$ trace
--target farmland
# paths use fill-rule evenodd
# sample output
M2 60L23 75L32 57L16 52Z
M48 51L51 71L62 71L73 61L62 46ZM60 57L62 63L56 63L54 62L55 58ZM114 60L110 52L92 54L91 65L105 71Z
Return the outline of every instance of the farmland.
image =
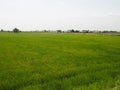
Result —
M120 88L120 36L118 35L101 35L93 34L86 35L82 34L62 33L0 33L0 90L119 90Z

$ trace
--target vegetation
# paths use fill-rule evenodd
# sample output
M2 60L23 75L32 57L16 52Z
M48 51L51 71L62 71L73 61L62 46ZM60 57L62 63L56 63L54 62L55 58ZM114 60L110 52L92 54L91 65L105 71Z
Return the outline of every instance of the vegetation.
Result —
M20 30L16 28L15 29L14 27L13 32L17 33L21 31Z
M2 32L5 30L1 29L1 33Z
M68 30L39 30L25 31L21 31L17 28L15 28L11 31L12 30L3 30L2 28L0 32L12 32L16 33L21 32L32 32L37 33L35 32L39 33L38 32L44 33L42 32L46 32L49 33L47 32L52 33L56 33L54 32L61 33L91 33L95 34L93 33L102 34L120 34L120 31L104 30L100 31L102 30L76 30L72 29Z
M90 34L64 33L21 33L17 34L11 33L6 33L2 32L4 33L0 33L0 90L119 90L120 88L120 36L118 35L102 35Z

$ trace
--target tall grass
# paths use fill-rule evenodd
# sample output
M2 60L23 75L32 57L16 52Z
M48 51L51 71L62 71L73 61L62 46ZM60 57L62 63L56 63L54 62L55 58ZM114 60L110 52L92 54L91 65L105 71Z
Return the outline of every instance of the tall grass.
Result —
M0 90L119 90L120 86L120 36L104 35L91 35L71 34L67 34L45 33L16 33L18 34L10 33L0 33Z

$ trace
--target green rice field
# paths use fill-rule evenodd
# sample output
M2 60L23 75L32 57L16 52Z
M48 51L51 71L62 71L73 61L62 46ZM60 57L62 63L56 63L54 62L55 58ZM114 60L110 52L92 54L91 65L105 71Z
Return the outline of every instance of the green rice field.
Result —
M7 33L1 32L0 35L0 90L120 90L120 35L111 35L95 34L91 34L67 33Z

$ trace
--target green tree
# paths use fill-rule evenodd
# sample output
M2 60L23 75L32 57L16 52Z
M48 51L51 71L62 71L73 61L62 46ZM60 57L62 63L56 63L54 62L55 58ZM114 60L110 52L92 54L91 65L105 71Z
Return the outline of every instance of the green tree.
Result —
M1 33L2 32L5 30L1 29Z
M13 32L17 33L21 31L20 30L16 28L15 29L14 27Z

